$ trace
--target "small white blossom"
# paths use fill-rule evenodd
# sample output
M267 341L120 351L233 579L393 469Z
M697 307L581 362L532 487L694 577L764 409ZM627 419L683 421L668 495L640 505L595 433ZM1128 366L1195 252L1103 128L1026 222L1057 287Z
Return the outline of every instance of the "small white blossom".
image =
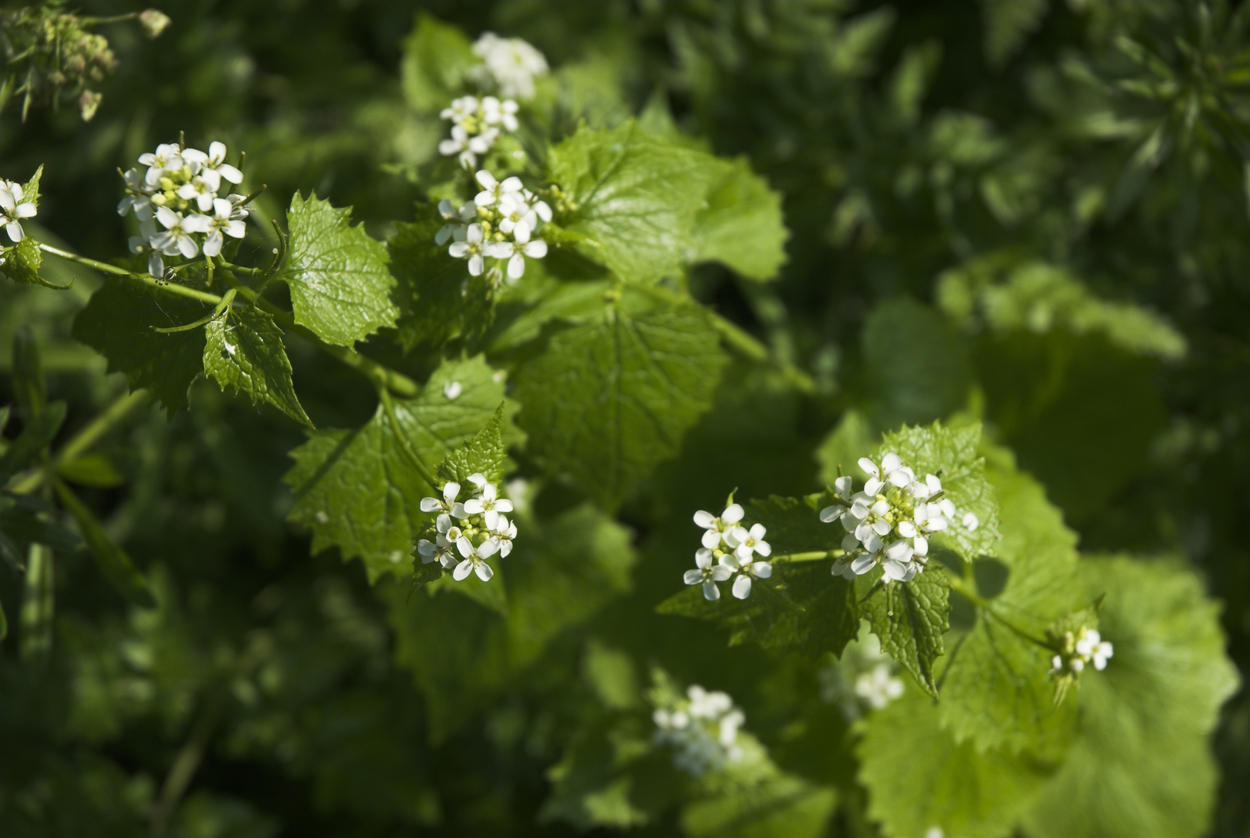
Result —
M154 153L144 153L138 158L138 162L148 167L144 177L148 185L155 186L166 172L176 171L184 167L179 146L175 144L159 144Z
M652 717L656 727L654 738L655 743L672 747L675 751L673 759L675 766L695 777L723 768L727 763L742 759L743 752L737 741L739 731L745 721L745 716L728 695L719 691L708 691L697 685L688 688L686 697L668 706L655 708Z
M514 242L499 242L492 245L487 255L499 259L507 259L507 275L509 279L514 281L524 275L526 257L538 259L545 257L547 253L547 244L544 240L529 241L530 231L527 226L517 226L513 232Z
M772 565L768 562L756 560L748 553L745 558L736 554L726 554L721 557L720 564L738 574L732 586L732 595L738 599L745 599L749 597L751 591L753 578L769 578L772 573Z
M970 531L975 531L979 525L979 518L973 513L969 512L964 515L962 519L962 524L964 528Z
M1100 634L1097 630L1091 629L1084 632L1080 639L1075 644L1077 654L1084 658L1092 660L1096 670L1102 671L1106 667L1106 663L1113 655L1113 647L1111 643L1101 640Z
M543 54L522 39L503 39L490 32L484 32L473 45L472 51L483 59L485 72L478 74L480 78L494 80L503 96L530 99L534 94L534 79L547 73L549 68Z
M440 111L440 119L450 120L456 125L460 125L476 115L481 108L481 104L478 98L470 95L457 98L451 102L451 106Z
M445 156L458 156L461 165L466 168L471 168L477 165L479 155L483 155L492 147L497 136L497 132L489 130L480 135L470 136L464 127L456 124L451 131L451 138L441 141L439 145L439 152Z
M474 571L482 581L489 581L493 575L493 569L484 561L499 551L499 542L492 538L486 540L481 544L475 547L468 537L462 536L456 540L456 547L463 559L456 567L453 573L453 577L457 582L462 580Z
M463 238L467 225L477 217L476 206L471 203L467 203L456 209L450 200L444 199L438 204L438 210L443 219L448 222L436 233L435 242L439 247L443 245L454 237L458 239Z
M771 553L771 547L769 543L763 540L766 530L764 526L756 523L749 530L741 526L736 526L726 532L723 537L726 544L733 550L736 557L741 561L750 561L754 552L767 558Z
M483 482L479 487L479 495L464 502L464 511L470 515L482 515L488 530L494 530L497 526L497 520L500 513L509 513L513 511L513 506L510 500L502 498L498 498L497 487L491 483ZM481 475L475 475L471 477L481 477Z
M35 217L37 213L37 208L35 204L25 198L23 186L13 181L0 181L0 220L4 225L6 234L12 242L16 243L22 241L25 235L20 220Z
M702 583L704 596L708 600L717 600L720 596L720 591L715 582L726 581L733 573L733 569L722 564L714 564L712 552L709 548L701 548L696 553L696 569L688 570L684 574L683 579L686 585L694 585Z
M886 662L881 662L868 672L861 673L856 679L854 685L855 694L872 709L882 709L895 699L902 695L904 688L902 681L891 675L889 666Z
M474 177L483 190L476 195L474 201L478 207L487 208L496 206L504 196L521 192L524 187L519 177L511 176L499 182L488 170L479 170Z
M480 276L484 270L483 233L481 225L477 224L470 224L466 229L464 240L455 242L449 246L449 254L455 258L462 258L468 260L469 273L473 276Z
M513 100L509 99L502 101L493 96L487 96L482 99L481 106L484 121L488 125L497 125L502 124L505 129L511 132L517 131L519 126L518 120L516 115L519 109L517 103Z
M203 245L203 251L206 256L217 256L221 251L225 240L223 234L240 239L244 237L246 232L246 226L243 220L238 217L239 209L229 200L222 198L216 198L211 202L213 214L210 218L210 230L208 236Z
M708 511L700 510L694 514L694 523L706 530L702 537L702 543L705 548L714 549L721 544L724 533L741 521L745 513L741 505L734 503L726 507L720 517L714 517Z
M447 482L444 486L442 492L443 496L441 500L434 497L425 497L420 502L420 510L426 513L439 512L450 515L455 506L455 502L461 487L459 483L453 482Z
M443 389L443 396L449 400L454 400L462 393L462 386L460 382L456 381L444 382Z

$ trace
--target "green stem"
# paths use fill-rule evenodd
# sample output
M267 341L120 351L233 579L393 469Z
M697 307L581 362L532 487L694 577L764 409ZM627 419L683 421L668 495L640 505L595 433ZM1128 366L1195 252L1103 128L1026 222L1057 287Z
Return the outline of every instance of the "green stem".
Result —
M838 549L832 550L812 551L784 554L776 554L769 557L767 561L772 562L785 561L790 562L815 561L833 558L838 558L845 555L845 551Z
M102 272L125 277L141 282L156 290L179 295L215 305L222 299L217 295L192 289L182 285L165 282L149 275L136 273L102 262L77 255L43 243L39 243L40 249L50 254L91 267Z
M379 397L390 420L393 424L396 432L396 436L400 441L400 448L425 482L437 493L441 491L441 483L413 448L398 420L390 393L384 388L379 387Z
M949 584L951 589L988 614L1000 623L1023 639L1048 650L1054 650L1052 644L1015 625L995 610L992 603L979 595L972 584L957 578L948 576Z
M148 401L147 393L141 388L120 397L81 430L55 454L46 467L30 473L14 485L9 490L21 494L28 494L36 490L56 468L59 464L76 458L86 452L128 414L136 407Z

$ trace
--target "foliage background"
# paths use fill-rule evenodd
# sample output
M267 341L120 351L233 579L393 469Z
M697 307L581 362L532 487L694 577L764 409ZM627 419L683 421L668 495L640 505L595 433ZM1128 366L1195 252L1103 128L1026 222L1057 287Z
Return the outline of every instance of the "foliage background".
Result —
M7 835L139 834L177 756L199 748L204 756L169 826L175 834L216 835L565 834L569 827L537 817L551 789L543 773L560 758L578 721L611 694L613 665L639 677L656 663L679 679L729 691L747 711L748 726L787 770L841 790L827 834L873 834L840 718L819 704L811 671L748 645L727 649L719 629L654 613L690 560L692 509L713 507L735 485L745 497L815 491L844 455L829 432L856 422L864 435L969 411L1043 483L1087 553L1182 554L1218 600L1230 655L1243 672L1250 657L1250 534L1247 523L1250 257L1247 30L1203 23L1197 4L1030 3L299 3L165 3L174 26L156 42L121 24L105 31L120 59L95 120L85 126L71 109L0 118L2 173L21 180L46 163L38 222L78 252L109 259L126 253L114 169L180 132L247 150L249 183L268 183L261 214L278 218L291 192L311 189L354 211L380 239L413 214L420 187L407 176L445 129L409 108L402 79L405 39L422 9L475 35L485 29L530 40L567 76L574 111L617 122L665 96L679 126L723 156L743 155L784 197L788 259L775 285L746 283L719 266L701 266L688 279L696 295L816 376L822 392L801 397L765 368L731 365L712 409L669 461L627 498L615 532L622 558L600 606L568 620L568 602L552 602L551 630L507 672L469 653L464 602L404 603L404 585L368 586L360 563L310 553L307 535L283 522L293 500L281 479L302 436L293 423L199 382L171 422L156 408L110 437L104 450L124 480L83 494L158 587L159 609L131 610L83 555L65 554L57 565L54 649L42 669L19 661L16 631L0 645L0 820ZM0 320L4 399L10 402L13 334L28 323L41 347L51 392L70 403L69 434L125 388L97 354L69 338L70 322L100 280L79 271L68 294L3 282ZM1221 773L1210 833L1243 835L1250 821L1250 706L1244 688L1223 709L1213 744ZM290 342L300 400L319 427L355 427L374 410L367 381ZM0 569L0 600L11 620L20 611L21 577ZM549 513L577 508L577 493L552 485L536 499ZM97 16L142 8L130 3L84 3ZM421 378L430 370L399 356L387 360ZM673 812L652 833L677 830ZM1160 57L1140 60L1134 42Z

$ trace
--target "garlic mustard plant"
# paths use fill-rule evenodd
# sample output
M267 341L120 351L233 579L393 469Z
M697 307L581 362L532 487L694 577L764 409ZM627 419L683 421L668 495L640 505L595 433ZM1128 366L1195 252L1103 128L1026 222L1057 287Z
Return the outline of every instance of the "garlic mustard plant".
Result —
M674 765L694 777L700 777L708 773L722 769L726 764L742 759L743 751L737 743L739 730L746 719L744 713L736 707L728 694L718 691L708 691L698 685L690 685L684 699L654 710L652 718L656 728L653 742L672 748Z
M437 515L432 526L427 525L424 536L417 541L416 551L422 563L429 564L438 561L444 568L453 569L453 579L460 581L473 572L483 581L489 581L495 572L486 561L497 553L503 558L508 556L517 535L517 525L503 514L513 512L513 504L509 499L500 497L496 485L490 482L479 472L468 477L474 492L463 501L459 500L462 485L450 480L443 485L440 497L424 497L420 503L421 512Z

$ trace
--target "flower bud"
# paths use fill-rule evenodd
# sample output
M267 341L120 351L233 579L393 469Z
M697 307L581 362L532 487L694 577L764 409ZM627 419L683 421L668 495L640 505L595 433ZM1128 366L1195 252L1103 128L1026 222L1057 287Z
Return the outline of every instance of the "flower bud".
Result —
M148 9L139 14L138 19L147 37L151 39L158 38L171 23L171 18L160 11L156 9Z
M94 116L99 106L102 99L102 94L89 90L84 90L78 100L78 106L81 117L85 122L90 121Z

